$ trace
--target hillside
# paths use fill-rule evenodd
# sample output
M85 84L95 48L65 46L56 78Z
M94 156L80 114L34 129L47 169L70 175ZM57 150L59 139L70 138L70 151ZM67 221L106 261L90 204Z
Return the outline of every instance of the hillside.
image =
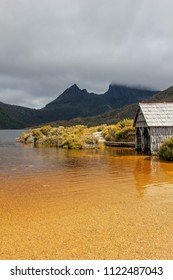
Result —
M134 103L123 107L121 108L112 110L103 114L98 115L93 117L83 118L76 118L69 121L68 122L64 121L59 121L51 123L54 126L62 125L67 126L78 124L84 124L90 126L98 125L103 124L113 124L127 118L132 119L134 119L138 105L138 103ZM151 97L143 100L143 102L173 102L173 87L171 87L167 89L159 92L155 94Z
M48 104L43 108L38 110L15 105L11 105L0 102L0 109L2 113L0 115L0 129L13 128L21 128L33 126L49 122L60 120L67 121L75 118L92 117L106 113L103 117L98 117L102 122L102 118L107 120L108 119L119 113L119 109L126 105L134 103L139 102L154 95L157 92L153 91L144 89L139 89L125 86L115 85L110 85L108 90L103 94L88 93L86 89L81 89L75 84L66 90L54 100ZM116 122L120 117L115 117ZM115 111L111 112L115 109Z
M161 91L152 96L151 98L147 99L147 102L173 102L173 87L169 87L168 89Z
M121 108L129 104L138 103L142 101L147 98L149 98L155 94L157 92L145 89L132 87L123 86L119 85L111 84L109 87L108 91L104 94L105 102L111 104L111 108L113 109L117 108Z
M24 123L20 122L21 121L16 121L15 119L10 117L5 111L4 113L4 111L0 106L0 129L9 129L18 128L22 128L24 127Z
M41 123L43 121L40 116L38 112L38 110L28 108L20 106L12 105L7 104L0 102L0 129L18 128L22 128L36 124L37 125Z
M86 89L81 90L78 86L74 84L74 85L69 88L66 90L59 96L53 101L45 106L41 111L41 112L46 114L48 119L51 120L67 120L80 116L84 117L96 115L103 113L112 109L105 101L104 96L102 95L97 94L93 93L88 93Z
M132 119L134 118L136 110L138 105L137 104L139 103L134 103L136 104L129 105L122 108L112 110L103 114L98 115L90 117L80 117L69 120L62 120L51 122L49 124L56 127L59 126L71 126L79 124L90 126L88 127L95 126L105 124L114 124L122 120L127 118Z
M103 94L88 93L86 89L82 90L75 84L69 88L55 100L45 106L41 111L44 112L48 112L47 116L48 116L49 120L69 120L75 117L82 117L95 116L103 113L108 112L116 108L120 108L128 104L131 104L142 101L146 98L153 96L156 92L154 91L123 86L117 85L110 85L108 91Z

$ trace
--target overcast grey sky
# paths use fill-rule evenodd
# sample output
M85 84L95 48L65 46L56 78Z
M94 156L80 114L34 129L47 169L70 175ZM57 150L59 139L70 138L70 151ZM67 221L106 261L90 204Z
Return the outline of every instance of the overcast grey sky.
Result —
M167 0L0 0L0 101L8 103L40 108L55 98L68 87L75 83L81 88L86 88L89 92L104 93L111 82L129 85L137 85L159 89L164 89L173 85L173 0Z

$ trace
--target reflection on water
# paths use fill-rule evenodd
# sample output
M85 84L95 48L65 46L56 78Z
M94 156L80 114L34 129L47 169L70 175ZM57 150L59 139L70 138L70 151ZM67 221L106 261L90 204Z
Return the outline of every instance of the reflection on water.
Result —
M0 259L11 259L154 259L172 259L173 255L171 250L173 243L172 231L173 227L172 215L173 211L173 167L171 163L161 162L155 157L138 155L133 149L109 148L97 151L93 150L74 151L52 148L35 148L31 145L23 145L15 142L15 138L19 135L20 131L0 131L0 212L1 216L0 239Z

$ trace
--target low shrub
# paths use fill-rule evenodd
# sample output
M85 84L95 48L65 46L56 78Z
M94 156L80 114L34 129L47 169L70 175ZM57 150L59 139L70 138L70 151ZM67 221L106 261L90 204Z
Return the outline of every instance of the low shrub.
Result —
M135 140L135 129L132 127L125 127L123 128L119 131L117 132L116 137L116 141L119 142L117 141L121 142L119 141L126 142L130 142Z
M164 160L173 161L173 137L166 139L162 144L159 151L159 157Z
M135 139L135 129L133 126L133 120L126 119L124 120L119 122L115 125L113 125L105 126L102 131L102 134L106 141L121 142L121 141L123 142L134 141Z
M29 133L23 134L17 139L19 142L28 143L31 141L36 145L54 146L59 147L70 149L96 148L101 147L100 143L94 133L98 132L102 132L102 136L108 141L133 141L135 134L135 130L133 126L133 121L126 119L114 125L108 125L110 126L103 125L95 127L88 127L84 125L77 125L69 127L60 126L58 127L51 127L50 125L46 125L42 127L38 128L31 129Z

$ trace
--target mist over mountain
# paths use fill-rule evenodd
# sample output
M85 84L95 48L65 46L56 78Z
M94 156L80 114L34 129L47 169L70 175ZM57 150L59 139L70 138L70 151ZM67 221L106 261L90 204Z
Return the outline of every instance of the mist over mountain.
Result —
M60 95L56 99L49 103L42 109L33 109L25 107L7 104L0 102L0 129L13 128L22 128L49 122L60 120L68 120L73 119L79 117L87 117L99 115L112 110L124 107L126 105L135 103L140 102L145 99L152 97L156 92L156 91L146 89L136 88L125 86L111 84L108 90L103 94L90 93L85 89L81 89L75 84L68 88Z

